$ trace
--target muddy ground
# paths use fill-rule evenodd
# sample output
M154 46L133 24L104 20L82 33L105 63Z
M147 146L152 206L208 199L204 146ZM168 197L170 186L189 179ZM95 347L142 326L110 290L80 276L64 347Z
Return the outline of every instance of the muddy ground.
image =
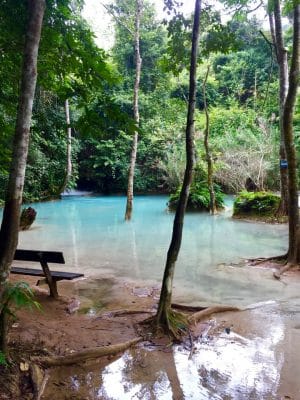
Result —
M150 335L142 343L120 355L105 357L78 365L49 369L47 384L41 399L45 400L82 399L138 399L243 400L300 399L300 309L298 301L287 307L272 301L252 306L243 311L218 314L193 328L192 335L183 343L173 346L167 338L154 341ZM13 363L10 367L0 369L0 399L33 399L33 387L28 371L19 371L32 355L42 356L50 354L60 355L69 354L80 350L124 342L137 336L136 325L141 321L155 313L159 294L159 286L145 286L133 282L116 280L112 276L92 279L83 279L76 282L62 282L58 284L61 297L57 302L49 297L46 286L34 288L37 300L41 305L41 310L19 310L10 331L9 341ZM115 314L118 310L141 311L135 314ZM294 271L285 276L285 285L296 276ZM34 286L35 279L23 278Z

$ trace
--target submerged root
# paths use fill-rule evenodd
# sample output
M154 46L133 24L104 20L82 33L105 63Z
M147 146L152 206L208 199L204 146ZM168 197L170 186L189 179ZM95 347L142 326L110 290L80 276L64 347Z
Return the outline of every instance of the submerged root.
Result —
M291 263L290 262L288 263L282 267L277 271L276 270L273 274L274 278L278 279L279 280L282 274L293 268L297 266L297 264Z
M205 309L195 313L188 317L188 321L190 324L194 324L198 323L205 318L206 318L211 315L216 313L230 311L240 311L242 310L237 307L231 306L212 306L214 307L209 307Z
M283 254L283 255L274 256L265 258L260 258L248 259L248 262L252 263L253 267L254 266L261 264L265 262L272 261L280 263L281 262L286 262L287 258L287 254Z
M62 356L33 357L31 360L35 363L39 364L46 368L51 367L70 365L79 363L104 356L115 355L126 350L132 346L136 344L142 340L141 338L136 338L129 341L113 345L101 347L94 348Z

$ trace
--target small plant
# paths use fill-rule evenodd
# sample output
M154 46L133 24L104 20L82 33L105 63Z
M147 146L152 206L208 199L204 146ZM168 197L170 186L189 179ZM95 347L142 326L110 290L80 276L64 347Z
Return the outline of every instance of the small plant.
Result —
M27 307L31 309L36 306L37 310L41 308L40 304L34 300L34 294L28 283L24 282L18 282L14 284L8 284L5 291L4 295L4 299L3 304L4 302L3 310L9 313L10 315L15 316L13 309L18 309L22 307Z
M280 203L280 197L272 193L268 192L248 192L244 191L239 194L235 200L234 205L233 212L233 216L237 217L238 216L271 216L275 215Z
M23 282L18 282L14 284L8 283L6 286L2 300L2 304L0 318L0 344L1 348L0 353L0 364L4 365L8 356L7 335L11 319L15 319L16 317L15 310L24 307L32 308L35 307L39 310L41 308L39 303L34 300L34 294L30 287L27 283Z
M7 363L6 358L4 353L0 351L0 366L7 366Z
M210 197L209 191L208 189L207 182L203 181L199 182L194 182L191 186L189 198L187 206L187 210L192 211L192 210L197 211L209 211ZM218 185L214 184L215 195L217 208L220 209L224 207L224 195ZM179 199L181 188L179 187L175 194L170 195L169 201L167 206L172 210L176 209L177 204Z

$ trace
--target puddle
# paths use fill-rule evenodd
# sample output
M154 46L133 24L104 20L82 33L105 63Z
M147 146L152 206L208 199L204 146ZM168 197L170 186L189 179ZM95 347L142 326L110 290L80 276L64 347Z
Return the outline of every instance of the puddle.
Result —
M195 339L193 355L188 345L179 345L168 347L141 346L126 352L120 357L103 366L104 360L89 368L78 367L56 370L51 377L44 399L51 399L51 391L55 390L56 398L64 398L59 396L59 390L68 391L71 399L134 400L170 400L174 399L203 400L278 400L289 396L294 399L298 399L300 385L296 378L299 374L299 364L296 370L289 371L290 380L288 385L284 385L282 380L293 357L292 352L299 347L300 334L297 341L293 341L294 350L289 347L290 335L289 325L281 314L279 305L275 303L240 313L235 313L223 318L216 323L212 322L211 327L206 334ZM296 325L294 320L291 327Z

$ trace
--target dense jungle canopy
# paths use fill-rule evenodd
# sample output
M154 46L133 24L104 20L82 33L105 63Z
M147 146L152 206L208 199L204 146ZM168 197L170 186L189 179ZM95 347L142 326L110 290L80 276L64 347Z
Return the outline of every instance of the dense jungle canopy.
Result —
M93 32L81 15L83 1L48 1L38 59L38 79L33 111L32 130L26 175L24 197L25 202L50 198L60 194L64 185L67 162L67 127L71 128L72 156L72 173L66 187L106 193L119 192L125 193L131 146L131 138L135 128L132 105L135 70L135 62L132 32L135 2L131 0L117 0L110 6L114 21L115 39L112 48L106 52L96 45ZM197 178L200 182L206 179L205 153L203 143L205 120L202 84L209 64L210 70L206 86L207 104L210 116L210 145L215 166L214 181L226 192L236 192L244 188L248 177L261 189L279 190L279 148L278 67L274 50L270 44L271 36L269 29L260 25L254 13L236 12L229 22L222 24L220 14L212 5L204 10L201 25L201 39L199 55L197 108L196 113ZM171 26L158 19L153 4L144 0L140 31L140 49L142 61L139 102L140 121L138 150L134 184L135 192L175 192L182 180L185 160L184 135L188 89L188 58L191 35L191 17L177 18ZM0 109L0 199L3 200L8 176L17 103L26 13L24 2L2 1L0 14L1 84ZM291 26L287 17L284 27L286 46L291 47ZM298 102L294 122L296 130L297 144L300 124L300 107ZM65 104L67 99L70 107L70 123L66 122Z

